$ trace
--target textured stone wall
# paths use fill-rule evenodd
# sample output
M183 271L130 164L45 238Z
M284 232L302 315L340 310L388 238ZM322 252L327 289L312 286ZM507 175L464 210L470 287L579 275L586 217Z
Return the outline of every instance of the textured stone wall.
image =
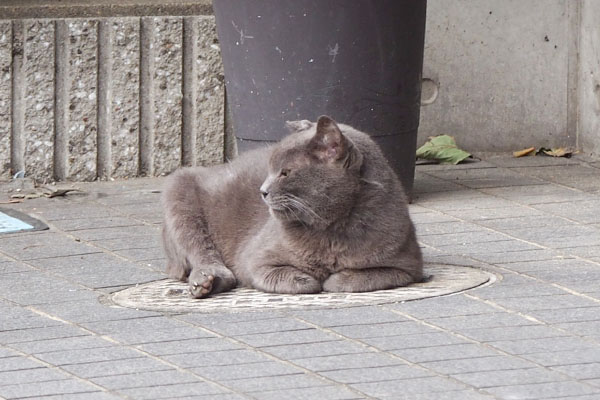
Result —
M162 17L142 17L0 20L0 179L20 171L39 181L60 180L90 181L99 178L122 178L143 175L159 175L169 173L181 165L207 165L222 162L224 157L224 89L220 57L213 16L166 16Z
M11 89L12 75L11 71L12 47L12 31L10 22L2 21L0 24L0 179L10 171L11 155L10 148L11 126Z
M598 24L600 17L600 2L593 0L586 0L582 2L580 12L581 18L579 62L579 84L578 91L579 107L578 114L579 146L582 152L600 158L600 28Z

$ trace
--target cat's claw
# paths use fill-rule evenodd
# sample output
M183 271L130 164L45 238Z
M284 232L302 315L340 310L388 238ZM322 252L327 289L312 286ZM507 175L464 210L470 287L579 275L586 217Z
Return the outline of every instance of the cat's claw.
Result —
M214 276L202 273L206 278L204 282L200 282L194 281L190 283L190 294L195 298L201 298L206 296L211 293L214 280Z

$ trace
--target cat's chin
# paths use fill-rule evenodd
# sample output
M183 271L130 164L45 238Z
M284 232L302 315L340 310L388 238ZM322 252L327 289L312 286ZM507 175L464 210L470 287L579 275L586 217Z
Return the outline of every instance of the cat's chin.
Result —
M289 211L284 208L279 208L269 207L269 213L274 217L280 220L291 220Z
M301 221L288 210L284 208L277 208L269 207L269 211L271 215L276 219L286 224L297 225L307 225Z

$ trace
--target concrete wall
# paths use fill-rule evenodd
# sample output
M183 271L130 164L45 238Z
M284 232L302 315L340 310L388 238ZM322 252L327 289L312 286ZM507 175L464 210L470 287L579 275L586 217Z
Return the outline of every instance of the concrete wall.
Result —
M90 181L98 178L121 178L142 175L158 175L168 173L181 165L204 165L222 162L224 158L224 91L222 69L213 16L162 16L158 17L138 17L0 20L0 176L5 178L19 170L39 181L58 179Z
M586 153L600 156L600 23L600 2L596 0L584 0L581 4L580 14L581 18L579 44L578 93L578 121L579 147Z
M448 134L455 136L460 145L473 151L504 151L542 145L546 146L575 145L576 134L569 124L570 80L570 24L573 17L571 0L547 0L533 1L511 0L429 0L424 67L424 77L433 79L439 86L439 96L433 104L422 108L420 142L433 135Z
M597 24L600 19L600 2L596 0L539 0L533 1L511 0L429 0L424 67L424 76L437 85L438 97L433 103L422 108L419 138L421 144L429 136L446 133L454 135L461 146L472 151L511 151L531 146L577 146L583 153L600 156L600 31ZM426 100L435 88L431 82L423 93Z

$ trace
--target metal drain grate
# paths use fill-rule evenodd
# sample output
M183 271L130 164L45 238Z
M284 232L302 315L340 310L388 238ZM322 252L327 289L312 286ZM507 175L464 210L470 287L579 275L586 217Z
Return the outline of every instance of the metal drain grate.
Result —
M0 209L0 233L12 233L24 231L31 231L49 229L46 225L40 221L17 211L10 209Z
M459 292L483 285L495 282L497 276L486 271L470 267L447 265L430 265L425 268L426 275L430 275L431 279L427 282L396 289L362 293L330 293L291 295L265 293L250 289L242 288L203 299L194 299L190 297L186 284L175 280L167 279L139 285L114 293L104 300L110 303L130 308L163 312L187 313L194 312L208 313L213 312L234 312L273 309L293 309L332 308L371 304L384 304L435 297Z

